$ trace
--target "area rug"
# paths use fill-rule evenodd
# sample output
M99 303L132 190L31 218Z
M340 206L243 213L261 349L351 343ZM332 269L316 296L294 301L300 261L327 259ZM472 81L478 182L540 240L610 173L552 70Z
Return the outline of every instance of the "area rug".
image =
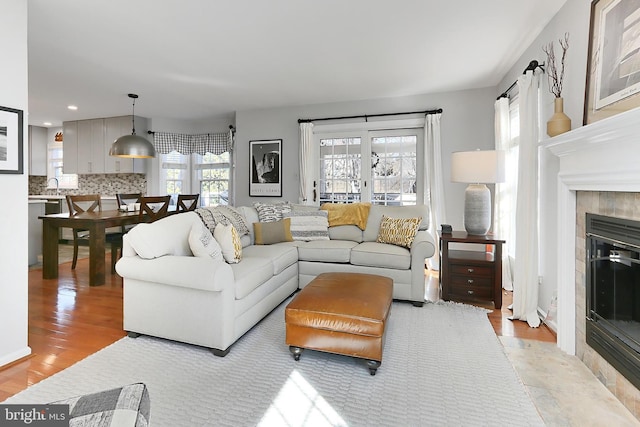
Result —
M57 374L8 399L4 403L43 403L138 382L147 384L151 403L151 426L158 426L419 426L533 426L544 425L494 332L483 309L455 303L427 304L420 309L404 302L393 302L382 365L372 377L362 360L306 350L298 362L294 361L285 343L284 312L286 301L237 342L226 357L218 358L204 348L144 336L134 339L126 337Z

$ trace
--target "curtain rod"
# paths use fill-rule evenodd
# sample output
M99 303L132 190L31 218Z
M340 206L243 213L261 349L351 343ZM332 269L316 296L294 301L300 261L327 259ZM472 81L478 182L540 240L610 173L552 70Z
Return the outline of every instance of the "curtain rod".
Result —
M535 71L536 68L540 68L543 72L545 72L544 67L545 64L539 64L537 60L532 60L523 72L524 75L528 71ZM508 97L509 92L517 85L517 80L512 84L499 96L495 99L497 100L501 98Z
M398 115L419 114L438 114L444 111L440 108L441 109L419 111L407 112L392 113L380 114L358 115L352 116L330 117L325 118L303 119L298 119L298 123L307 123L317 121L339 120L346 119L365 118L365 121L367 121L369 117L373 117L394 116Z
M234 132L235 132L235 127L233 125L229 125L229 129ZM155 131L148 130L147 133L147 134L151 135L155 134ZM213 133L211 132L207 132L207 134Z

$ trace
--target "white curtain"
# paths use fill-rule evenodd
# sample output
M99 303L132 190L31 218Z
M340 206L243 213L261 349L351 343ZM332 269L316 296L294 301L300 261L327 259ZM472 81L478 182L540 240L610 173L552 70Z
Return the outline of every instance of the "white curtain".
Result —
M495 190L494 223L493 229L499 238L505 240L502 256L502 285L505 290L513 291L512 266L509 247L513 247L516 203L515 202L517 179L511 171L517 172L517 161L510 155L513 150L510 128L509 98L501 97L495 103L495 149L506 152L506 181L502 183L496 183Z
M513 318L525 321L532 327L538 327L541 322L537 313L538 299L538 201L537 181L538 157L537 153L538 133L538 100L539 76L529 71L518 79L519 95L519 110L520 132L516 213L516 238L513 303Z
M313 164L314 158L312 154L313 152L313 123L299 123L300 133L300 156L299 160L300 170L300 192L299 203L307 205L315 205L313 183Z
M446 223L442 161L440 131L440 123L441 113L426 115L424 132L425 138L424 163L427 172L425 175L426 182L424 194L424 201L430 206L430 224L429 231L437 246L438 238L437 231L442 223ZM433 270L439 270L439 251L436 249L434 256L428 260L428 267Z

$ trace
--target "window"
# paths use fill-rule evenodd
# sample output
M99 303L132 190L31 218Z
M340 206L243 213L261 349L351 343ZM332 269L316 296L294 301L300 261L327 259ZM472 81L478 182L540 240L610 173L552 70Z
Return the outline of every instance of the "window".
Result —
M402 128L379 130L334 130L328 126L315 126L314 135L317 142L319 163L317 177L320 203L331 202L351 203L360 201L384 205L413 205L423 202L424 165L422 165L424 132L422 127ZM361 126L375 126L375 123L365 123ZM387 123L379 127L392 127Z
M230 163L230 153L226 152L219 155L208 153L203 156L197 154L193 154L196 159L195 174L195 180L198 184L201 197L200 206L225 205L229 204Z
M229 204L230 169L231 165L229 152L218 155L207 153L203 155L198 154L184 155L172 150L171 154L160 154L161 169L160 178L160 189L168 195L172 195L172 204L176 203L178 194L200 194L199 206L208 206L220 204Z
M63 174L63 143L57 142L48 144L47 153L47 188L51 189L55 189L56 185L53 179L54 177L58 183L58 189L78 189L78 178L77 174Z

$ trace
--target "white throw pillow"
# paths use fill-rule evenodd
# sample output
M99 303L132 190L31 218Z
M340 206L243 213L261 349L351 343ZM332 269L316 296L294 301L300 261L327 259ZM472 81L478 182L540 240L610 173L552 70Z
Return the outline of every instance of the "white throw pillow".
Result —
M221 248L220 246L204 223L194 223L189 234L189 243L191 250L196 257L210 257L217 261L224 261Z
M242 245L240 237L234 226L230 224L225 225L223 224L217 224L214 230L214 236L221 248L224 259L227 263L240 263L242 256Z
M290 228L291 234L294 241L302 241L329 240L328 221L328 212L323 210L318 210L317 207L315 211L307 210L294 211L283 214L285 218L291 218Z

